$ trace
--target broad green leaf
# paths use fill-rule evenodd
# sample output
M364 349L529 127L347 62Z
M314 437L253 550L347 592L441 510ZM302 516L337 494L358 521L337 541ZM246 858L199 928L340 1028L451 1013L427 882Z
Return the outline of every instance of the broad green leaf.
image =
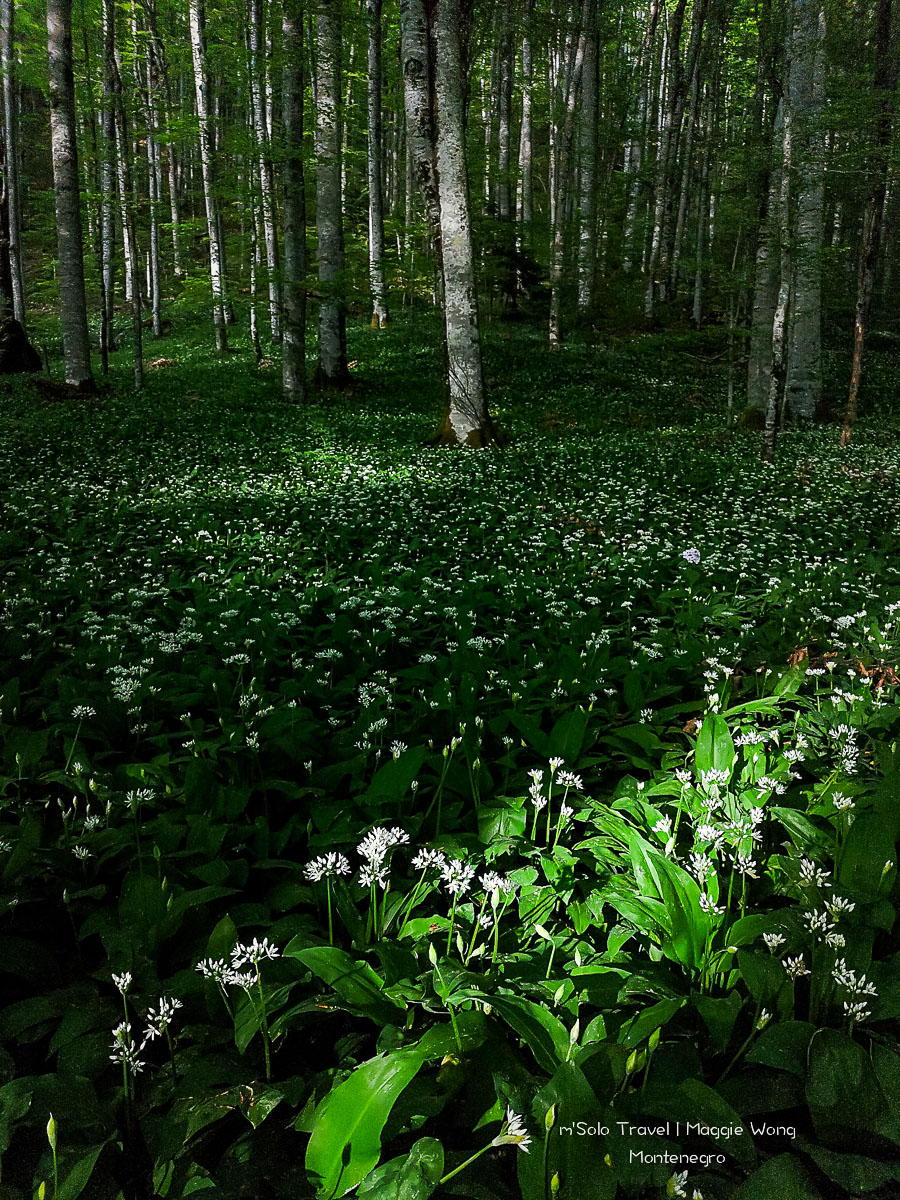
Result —
M805 1080L807 1072L807 1060L810 1042L815 1030L815 1026L806 1021L778 1021L764 1028L747 1055L747 1061L790 1072Z
M305 946L301 937L292 940L284 950L284 956L296 958L338 993L350 1006L380 1021L395 1021L398 1009L402 1010L404 1006L400 1000L386 994L384 982L368 963L353 958L337 946Z
M482 992L479 997L491 1004L494 1012L509 1024L530 1048L539 1066L551 1075L565 1059L570 1047L569 1034L562 1022L545 1008L527 999L506 994L491 995Z
M78 1161L61 1182L55 1196L55 1200L75 1200L83 1191L89 1182L98 1158L103 1148L102 1144L92 1150Z
M735 1192L732 1200L820 1200L821 1194L814 1185L809 1171L798 1156L785 1153L767 1161L753 1172Z
M350 1077L327 1095L317 1108L312 1134L306 1151L306 1168L314 1178L319 1198L333 1198L343 1196L359 1185L377 1164L381 1154L381 1135L392 1108L398 1097L415 1076L424 1061L421 1054L413 1049L394 1051L366 1062L356 1069Z

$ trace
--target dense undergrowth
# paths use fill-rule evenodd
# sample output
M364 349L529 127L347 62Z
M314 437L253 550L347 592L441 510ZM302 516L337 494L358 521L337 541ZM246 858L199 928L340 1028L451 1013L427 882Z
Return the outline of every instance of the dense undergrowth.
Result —
M756 435L725 430L726 369L713 342L642 339L545 355L525 328L489 333L487 372L507 448L449 454L431 449L440 358L430 327L401 324L383 335L356 332L356 393L300 412L279 403L277 371L238 352L225 364L173 337L138 400L121 365L98 404L45 404L17 384L2 398L0 813L3 1005L0 1015L0 1197L221 1197L531 1198L893 1196L900 1185L900 948L896 916L900 791L897 624L900 607L900 436L888 413L871 418L843 454L830 427L784 435L774 470L758 462ZM872 355L876 384L897 364Z

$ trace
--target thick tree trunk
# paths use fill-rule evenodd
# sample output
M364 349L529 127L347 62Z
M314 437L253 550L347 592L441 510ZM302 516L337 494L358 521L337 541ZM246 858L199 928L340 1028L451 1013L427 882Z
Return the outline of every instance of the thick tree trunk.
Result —
M284 265L282 371L283 394L286 400L300 404L306 399L305 342L306 338L306 274L307 270L305 185L303 159L304 98L303 44L303 0L283 0L282 18L283 66L283 135L282 200Z
M341 107L341 0L318 0L317 21L317 99L315 141L317 172L317 196L318 276L321 294L319 317L319 350L316 377L318 385L326 390L345 388L349 382L346 348L346 318L343 297L344 249L341 164L342 134Z
M199 141L202 179L208 234L210 271L213 300L213 319L217 352L224 353L228 350L227 337L228 305L218 208L214 179L213 126L209 93L210 87L206 64L205 31L205 0L189 0L189 16L196 109L199 126Z
M788 77L795 168L798 174L793 289L793 310L790 335L785 402L788 415L795 420L811 421L822 406L821 294L821 262L824 227L824 140L821 126L825 99L825 63L824 56L825 16L820 0L794 0L790 10L792 17L791 56Z
M366 0L368 27L367 80L368 126L367 158L369 202L369 273L372 303L371 329L385 328L389 320L385 275L384 207L382 175L383 147L382 98L382 0Z
M493 429L487 408L482 366L470 208L469 187L465 154L465 91L462 46L471 18L471 5L464 0L438 0L435 21L436 46L435 95L437 119L437 174L440 206L442 265L448 378L448 405L438 438L444 443L480 447L493 440Z
M0 61L2 68L4 134L4 176L8 223L8 245L12 315L25 328L24 280L20 240L21 206L19 179L18 103L17 99L14 0L0 0Z
M898 69L896 43L892 36L892 0L878 0L876 24L876 54L874 88L879 103L874 142L869 163L872 180L864 214L863 230L859 255L853 349L850 385L840 443L843 448L849 445L857 415L864 346L882 235L882 218L884 213Z
M50 98L50 128L56 216L61 322L66 381L84 390L93 390L86 310L84 262L76 133L71 17L71 0L47 0L46 9L48 44Z
M401 49L409 175L423 195L426 214L436 254L440 254L441 222L437 179L433 101L434 84L432 56L429 41L429 29L424 0L400 0Z

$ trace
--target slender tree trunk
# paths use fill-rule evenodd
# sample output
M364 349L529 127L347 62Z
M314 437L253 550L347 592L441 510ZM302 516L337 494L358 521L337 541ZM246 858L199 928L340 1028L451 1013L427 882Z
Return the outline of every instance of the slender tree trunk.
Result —
M896 43L892 36L892 0L878 0L876 23L876 54L874 86L878 107L875 135L869 163L872 181L865 208L859 256L852 364L849 390L840 443L843 448L849 445L857 414L864 346L878 261L889 169L889 160L898 72Z
M580 29L570 25L567 30L560 64L555 73L557 77L555 114L551 122L551 195L550 298L549 343L551 349L556 349L563 340L562 313L566 250L566 190L569 183L576 103L581 77L586 46L585 27L593 21L596 0L585 0L583 22Z
M519 249L530 240L533 217L533 123L532 116L533 94L533 62L531 32L531 21L535 0L527 0L525 15L525 30L521 45L522 83L522 109L520 130L517 190L517 216Z
M281 301L278 274L278 250L276 226L274 173L270 143L271 132L267 119L265 75L265 57L264 0L250 0L250 91L253 126L256 144L259 179L259 192L265 249L271 341L277 344L281 340L280 319Z
M653 317L656 297L665 298L665 283L657 277L664 243L664 225L668 200L668 187L677 135L676 125L681 85L680 45L686 4L686 0L677 0L668 37L668 52L663 61L664 81L660 105L660 126L657 156L655 167L655 183L649 257L647 265L648 280L645 294L644 313L648 319Z
M371 329L385 328L389 320L385 274L384 209L382 174L383 145L382 100L382 0L366 0L368 24L367 85L368 115L368 131L367 154L369 205L369 273L372 303Z
M25 291L20 239L21 209L19 178L18 104L17 98L14 0L0 0L0 60L2 70L4 133L4 171L8 221L8 242L12 312L15 319L25 326Z
M164 46L159 34L156 0L144 0L144 10L148 33L148 69L150 86L154 94L154 106L159 127L158 115L161 107L163 115L162 128L168 127L174 114L171 88ZM170 143L166 149L166 170L168 185L173 261L173 271L176 278L182 278L184 274L181 246L178 164L174 145ZM157 139L156 155L158 172L162 174L161 157L161 148ZM161 181L157 187L160 204L162 201Z
M503 0L498 10L499 26L498 76L497 87L498 110L497 173L497 217L504 222L509 222L512 217L511 184L512 87L514 61L513 40L514 23L510 0Z
M76 133L71 16L71 0L47 0L46 15L48 37L50 124L56 219L61 322L66 381L83 390L93 390L85 298L84 262Z
M189 0L189 13L196 110L199 124L199 139L202 181L208 233L210 272L213 301L213 319L217 352L224 353L228 350L227 335L228 306L218 208L214 182L213 126L211 117L210 86L206 63L205 30L205 0Z
M794 302L790 334L785 404L788 415L795 420L811 421L822 406L821 263L824 227L824 143L821 125L825 99L825 63L824 56L825 16L820 0L793 0L790 10L793 23L788 83L793 131L794 164L798 174L793 288Z
M584 59L582 73L582 102L578 132L579 152L579 240L577 260L578 291L577 304L578 312L583 315L589 312L592 305L596 266L597 205L597 184L598 94L599 39L596 26L586 29Z
M282 198L284 265L282 368L283 393L286 400L299 404L306 399L305 343L306 339L306 275L307 269L305 185L303 159L304 100L303 40L303 0L283 0L282 15L283 77L283 137Z
M437 120L437 171L440 209L443 287L448 376L448 404L438 437L442 443L482 447L495 436L487 407L482 366L468 179L465 152L465 93L463 43L467 44L471 21L471 3L466 0L437 0L435 24L436 42L435 92Z
M319 317L319 353L316 377L319 385L326 390L346 387L349 382L346 348L346 318L343 298L344 248L341 169L342 128L341 57L341 0L318 0L317 21L317 67L318 79L315 141L317 169L317 196L318 276L321 294Z
M790 246L790 176L792 165L792 115L790 105L782 101L776 121L776 131L781 134L781 158L778 183L778 217L780 229L780 283L773 317L771 362L767 366L768 372L764 431L761 456L764 462L774 464L777 432L785 379L786 326L790 296L792 269Z

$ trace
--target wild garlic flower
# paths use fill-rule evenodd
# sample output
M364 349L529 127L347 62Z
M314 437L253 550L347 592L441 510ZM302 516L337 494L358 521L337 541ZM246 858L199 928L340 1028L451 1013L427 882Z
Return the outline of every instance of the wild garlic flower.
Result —
M446 855L440 850L429 847L424 847L418 851L412 860L412 866L414 870L423 870L430 869L441 870L446 863Z
M700 895L699 900L700 908L706 913L712 916L721 916L725 911L724 906L717 906L712 897L705 893Z
M865 974L858 975L855 971L847 966L846 960L842 958L836 961L833 971L833 977L838 984L846 989L854 996L866 996L877 997L878 993L874 984L866 978Z
M701 773L701 784L705 790L715 786L722 786L728 783L730 776L728 771L716 769L712 769Z
M447 890L452 896L463 896L468 891L475 874L476 867L459 859L449 859L441 871L442 879Z
M699 564L701 560L701 555L699 550L695 547L687 547L682 552L682 558L690 564L695 565Z
M830 872L818 867L809 859L803 858L800 865L799 874L799 881L801 886L815 886L823 888L831 887Z
M678 782L685 786L691 784L693 776L689 769L677 769L675 772L675 776Z
M841 812L849 810L854 808L854 799L841 793L834 793L832 796L832 802L837 812Z
M508 1107L505 1121L500 1132L491 1143L492 1148L509 1145L515 1145L524 1153L528 1153L528 1149L533 1140L528 1133L521 1116Z
M304 877L311 882L317 882L325 877L344 876L350 874L351 869L349 861L343 854L331 851L309 862L304 869Z
M264 959L274 959L280 956L280 952L268 938L258 939L254 938L250 944L237 943L231 952L231 967L233 971L237 971L246 964L258 965Z
M364 888L377 887L387 891L390 881L389 872L381 862L366 862L360 869L357 879L360 886Z
M144 1049L145 1041L138 1046L135 1045L130 1024L125 1021L112 1030L114 1040L111 1046L112 1052L109 1056L110 1061L123 1064L130 1073L135 1075L141 1072L146 1065L139 1057L140 1052Z
M95 717L96 715L96 710L92 707L88 705L77 705L72 710L72 717L80 720Z
M132 977L131 973L126 971L120 974L112 974L112 981L116 987L123 996L128 992L132 982Z
M763 935L763 940L770 953L774 955L786 941L785 937L778 933L767 933Z
M487 871L479 877L479 881L485 892L499 891L507 895L514 893L516 889L516 885L508 876L492 871Z
M152 1008L146 1014L147 1029L145 1035L145 1042L162 1036L170 1024L177 1010L183 1007L182 1002L174 997L160 997L157 1010Z
M401 827L379 827L368 832L357 847L357 851L369 864L380 865L392 848L409 843L409 836Z
M863 1000L844 1000L843 1007L845 1013L850 1019L854 1023L867 1020L872 1016L871 1011Z
M810 974L809 970L806 968L803 954L793 957L787 957L781 961L786 972L791 979L795 979Z
M838 920L841 916L851 912L855 909L855 903L843 897L833 896L830 900L826 902L826 907L829 913L834 920Z

